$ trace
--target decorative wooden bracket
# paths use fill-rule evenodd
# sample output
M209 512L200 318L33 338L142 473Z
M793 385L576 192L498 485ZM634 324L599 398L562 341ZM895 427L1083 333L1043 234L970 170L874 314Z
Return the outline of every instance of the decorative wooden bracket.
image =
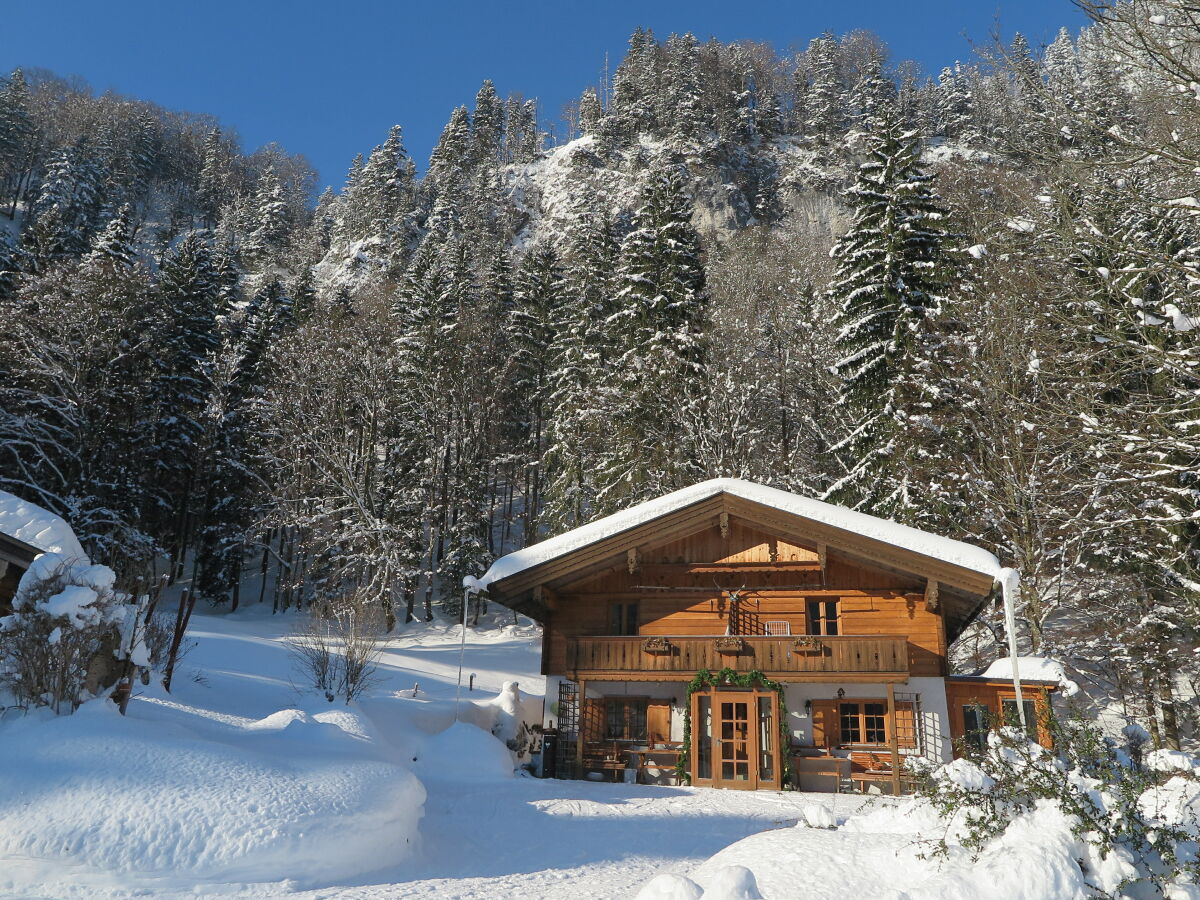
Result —
M939 583L933 579L928 579L925 591L925 606L927 611L934 612L938 610L940 605L939 590Z
M823 575L824 575L827 565L827 545L824 543L818 543L817 549L819 565Z
M627 567L629 574L633 574L640 568L640 561L638 549L635 547L628 550L626 556Z
M537 603L541 604L545 609L552 610L556 608L558 596L551 588L539 584L533 588L532 599Z
M728 539L730 530L729 521L729 516L728 512L721 512L719 516L719 525L721 537L724 539Z

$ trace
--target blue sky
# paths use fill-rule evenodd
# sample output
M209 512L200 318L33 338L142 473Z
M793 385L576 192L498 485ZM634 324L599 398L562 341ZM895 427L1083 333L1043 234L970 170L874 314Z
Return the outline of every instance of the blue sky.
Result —
M801 46L823 31L873 30L889 44L894 59L914 59L933 72L950 61L971 57L971 44L986 44L997 21L1005 37L1022 30L1034 45L1051 40L1062 24L1076 31L1084 20L1069 0L935 0L798 0L771 2L752 0L642 0L455 2L276 0L27 0L6 4L0 38L0 68L40 67L85 78L98 92L109 88L172 108L213 114L240 134L248 151L274 139L291 151L305 154L320 171L322 182L340 186L351 158L382 141L392 123L403 125L406 145L422 169L453 106L471 102L482 79L492 77L502 96L512 91L540 99L542 118L556 123L563 104L600 79L606 51L614 68L632 29L641 24L661 35L692 30L699 38L764 40L781 49Z

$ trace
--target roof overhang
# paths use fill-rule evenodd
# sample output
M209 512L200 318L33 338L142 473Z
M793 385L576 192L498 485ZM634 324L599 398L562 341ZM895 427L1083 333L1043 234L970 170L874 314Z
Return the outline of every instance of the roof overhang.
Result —
M976 546L935 535L872 516L738 479L714 479L608 516L496 560L483 578L467 579L468 587L486 590L490 597L536 619L544 619L547 606L545 594L563 584L620 565L627 552L650 543L665 543L718 525L722 513L732 514L779 536L823 544L855 561L938 582L942 599L947 605L947 632L959 633L993 595L1001 566L992 554Z

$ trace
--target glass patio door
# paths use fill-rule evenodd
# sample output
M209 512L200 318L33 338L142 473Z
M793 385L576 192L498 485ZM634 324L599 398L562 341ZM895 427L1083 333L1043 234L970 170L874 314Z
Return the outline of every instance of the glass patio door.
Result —
M714 786L738 789L754 789L758 787L757 770L757 707L755 695L751 692L715 692L713 701L714 713L714 755L713 776Z

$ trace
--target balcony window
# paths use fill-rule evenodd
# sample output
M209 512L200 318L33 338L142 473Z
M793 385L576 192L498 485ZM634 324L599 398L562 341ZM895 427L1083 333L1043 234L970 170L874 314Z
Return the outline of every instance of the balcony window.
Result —
M833 599L829 600L809 600L807 604L807 618L808 634L812 635L835 636L839 634L838 606L838 600Z
M627 603L612 603L609 607L609 623L608 634L618 636L638 635L639 629L638 602L629 602Z

